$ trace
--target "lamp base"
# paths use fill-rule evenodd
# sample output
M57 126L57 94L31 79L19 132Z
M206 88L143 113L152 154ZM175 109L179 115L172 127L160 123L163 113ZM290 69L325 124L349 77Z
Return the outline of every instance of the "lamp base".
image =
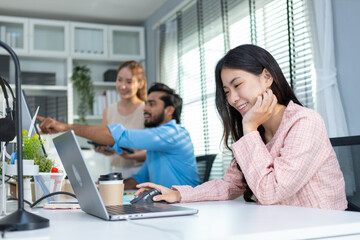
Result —
M0 231L18 231L31 230L49 227L49 220L40 216L38 216L32 213L28 212L23 209L18 209L18 210L7 216L1 219L0 220Z

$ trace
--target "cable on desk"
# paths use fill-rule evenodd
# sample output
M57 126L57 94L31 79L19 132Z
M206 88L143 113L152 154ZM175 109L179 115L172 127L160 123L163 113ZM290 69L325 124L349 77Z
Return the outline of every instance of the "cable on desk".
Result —
M17 202L18 198L12 197L11 197L6 199L9 201L14 200L16 200ZM28 201L24 199L23 201L29 205L30 207L31 205L32 204Z
M62 194L64 195L68 195L76 199L76 195L72 193L61 191L57 192L54 192L43 196L37 200L33 203L32 204L28 201L24 199L25 204L26 203L32 208L34 207L43 200L51 196ZM8 198L8 200L17 200L17 198Z
M173 236L177 239L184 239L184 237L181 232L172 230L169 230L165 229L150 225L146 224L138 223L133 220L129 218L126 218L127 222L129 222L133 224L145 227L151 228L157 230L161 232L165 232Z
M7 178L5 181L5 183L8 183L8 181L13 177L5 174L5 178L6 176ZM0 180L2 180L2 176L0 176ZM10 184L11 183L9 183L9 184Z
M37 200L31 205L29 206L32 208L34 207L40 202L46 198L51 196L61 194L68 195L76 199L76 198L75 194L67 192L60 191L58 192L54 192L43 196Z

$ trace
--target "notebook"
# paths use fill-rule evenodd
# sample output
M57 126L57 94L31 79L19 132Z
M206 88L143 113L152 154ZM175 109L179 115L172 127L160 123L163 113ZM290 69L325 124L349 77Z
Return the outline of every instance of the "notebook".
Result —
M81 152L80 147L73 131L69 131L53 139L54 144L57 151L62 162L71 184L75 193L81 209L87 213L106 220L117 220L134 219L160 217L187 215L195 214L199 211L195 209L176 206L164 203L160 203L135 205L128 204L108 207L105 207L95 184L92 179Z

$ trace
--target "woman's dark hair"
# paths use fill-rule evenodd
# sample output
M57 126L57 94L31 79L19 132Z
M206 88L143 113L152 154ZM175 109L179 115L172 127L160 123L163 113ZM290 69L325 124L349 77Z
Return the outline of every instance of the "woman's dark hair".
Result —
M164 109L168 106L173 106L175 110L171 118L176 120L176 123L180 124L180 119L182 108L182 98L177 94L176 94L174 90L170 88L166 85L162 83L155 82L149 89L148 91L148 95L152 92L159 91L167 93L160 98L164 103Z
M245 45L241 45L231 50L222 58L218 62L215 69L216 91L216 104L217 110L222 120L224 128L223 138L226 148L231 149L229 146L229 140L230 136L234 142L238 140L243 136L242 121L242 117L239 112L228 104L227 98L224 92L221 76L221 72L224 68L231 69L239 69L253 74L259 76L266 68L271 75L274 81L272 82L271 89L276 97L279 104L287 106L290 101L302 105L296 97L293 91L289 85L283 73L275 59L269 52L262 48L251 44L247 44ZM252 194L251 190L246 183L245 176L243 178L246 188L243 198L247 201L251 201ZM258 130L264 140L264 130L263 126L259 126Z

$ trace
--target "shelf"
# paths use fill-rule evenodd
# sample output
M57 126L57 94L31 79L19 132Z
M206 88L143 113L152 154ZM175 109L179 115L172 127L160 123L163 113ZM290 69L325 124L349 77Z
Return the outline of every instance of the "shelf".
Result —
M96 87L115 87L116 83L117 82L93 82L93 85Z
M17 54L19 58L21 65L21 60L24 59L32 60L34 59L51 60L65 60L69 57L68 56L61 54L47 54L36 52L32 53L30 54L32 55L26 54Z
M107 43L107 25L85 23L75 22L71 22L70 26L71 32L71 55L80 59L84 58L98 58L100 57L107 58L108 53L107 48L108 48Z
M29 96L67 96L67 92L68 90L66 86L51 86L31 85L23 85L25 84L21 85L21 89L25 91L25 93ZM15 90L15 86L14 84L10 84L11 88Z
M0 40L4 41L6 43L18 54L23 54L28 53L28 44L27 40L28 34L28 19L24 18L13 17L5 16L0 16ZM5 50L1 49L0 52L2 54L7 53Z
M32 18L24 18L8 16L0 16L0 39L9 43L19 58L22 74L21 78L22 82L21 88L25 91L27 97L35 101L37 105L45 104L40 109L46 109L46 114L50 115L60 121L72 122L79 119L77 115L77 109L80 101L77 91L73 86L71 78L75 65L85 65L91 70L91 79L93 83L95 96L99 101L95 104L94 109L86 119L92 124L101 125L103 109L107 106L102 103L110 103L118 99L115 81L109 82L103 81L108 79L106 73L110 70L117 70L122 63L129 60L134 60L144 64L145 59L144 26L131 26L113 25ZM3 58L10 63L3 66L7 78L11 84L12 88L15 88L15 68L11 59ZM49 106L55 102L60 104L58 110ZM0 54L8 55L4 50ZM103 97L100 104L100 96Z
M131 59L139 61L145 58L144 39L144 27L116 26L109 26L108 30L109 46L109 58L114 59L118 59L127 60Z
M30 40L29 49L31 55L33 54L49 56L69 56L69 23L65 21L50 20L34 19L29 19L30 36Z
M102 120L102 116L90 115L88 115L84 117L86 118L84 119L89 120ZM74 120L78 120L79 118L79 116L77 115L73 115Z
M52 86L34 85L21 85L21 89L26 90L37 90L54 91L67 91L67 86ZM10 84L10 86L14 89L15 89L15 85L14 84Z

